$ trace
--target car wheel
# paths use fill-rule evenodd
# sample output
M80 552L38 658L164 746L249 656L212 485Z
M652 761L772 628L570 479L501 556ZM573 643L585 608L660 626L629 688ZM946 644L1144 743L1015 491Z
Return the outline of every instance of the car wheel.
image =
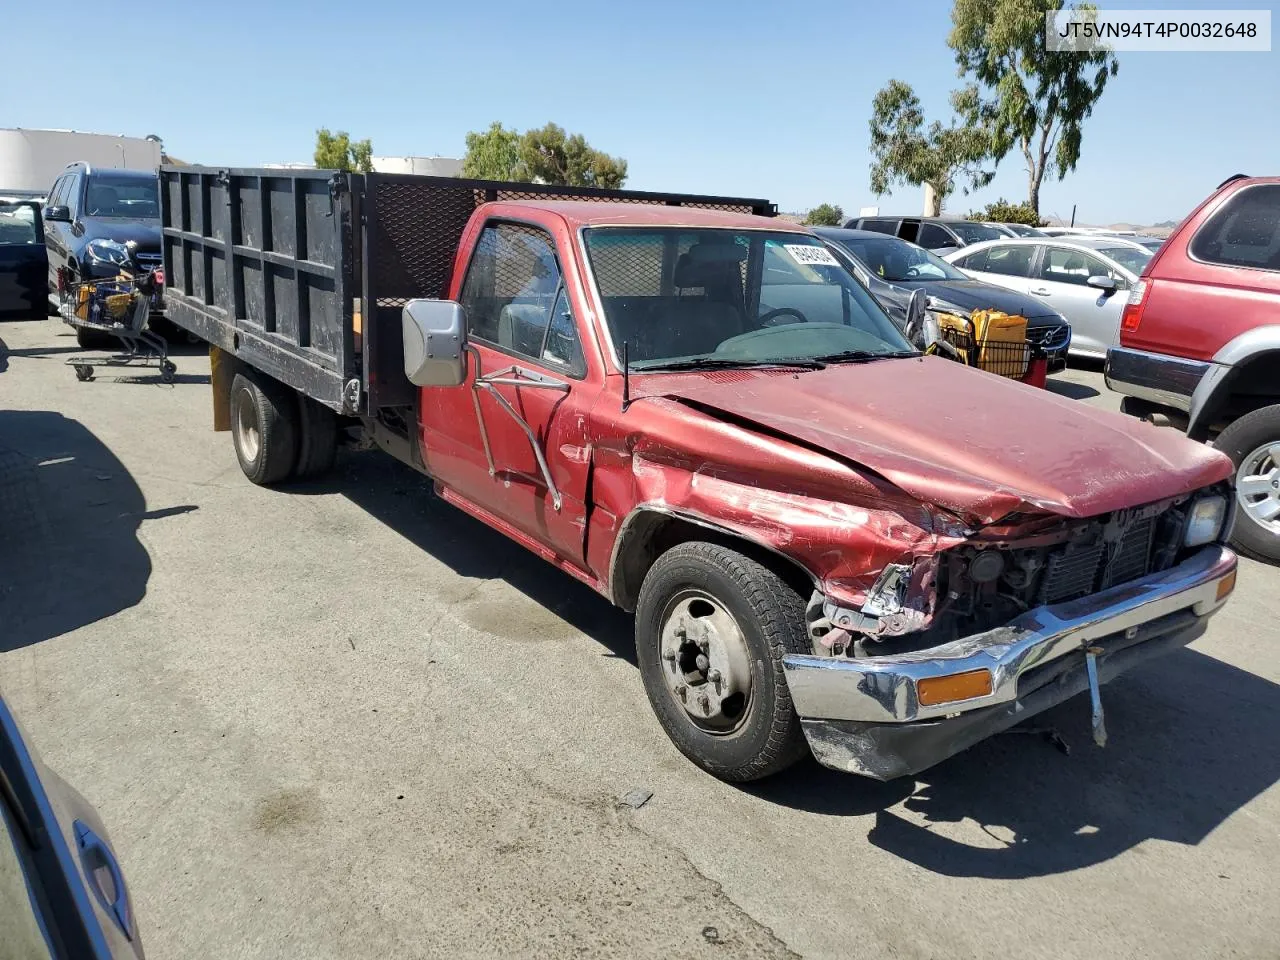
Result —
M1233 544L1249 555L1271 562L1280 562L1280 404L1257 409L1233 422L1216 438L1214 445L1231 458L1237 469L1235 482L1237 507Z
M639 667L648 698L666 734L688 759L720 779L739 782L758 779L784 770L808 751L787 687L782 662L785 654L810 651L802 597L775 573L747 556L719 544L692 541L670 549L656 561L643 582L636 610L636 642Z

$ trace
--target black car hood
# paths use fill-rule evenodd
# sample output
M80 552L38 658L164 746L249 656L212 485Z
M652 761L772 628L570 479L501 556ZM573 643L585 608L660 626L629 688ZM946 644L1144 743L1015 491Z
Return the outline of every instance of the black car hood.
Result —
M162 229L160 219L111 218L85 217L78 222L86 240L99 239L109 239L122 244L132 241L137 243L140 250L147 251L159 251L161 247Z
M1025 317L1032 327L1051 322L1055 324L1062 322L1060 315L1039 299L978 280L933 280L929 281L881 281L875 292L893 297L904 307L914 289L922 289L929 296L967 310L995 309L1008 314Z

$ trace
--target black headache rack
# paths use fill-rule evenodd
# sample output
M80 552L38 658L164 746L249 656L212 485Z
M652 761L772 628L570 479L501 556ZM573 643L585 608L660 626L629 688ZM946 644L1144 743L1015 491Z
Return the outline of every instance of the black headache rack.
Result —
M171 321L340 413L374 415L381 408L413 405L415 390L403 375L400 310L408 299L442 297L447 290L459 241L474 209L486 202L528 199L583 199L625 203L692 207L773 216L777 207L764 200L390 174L347 174L321 170L255 169L162 166L160 176L167 314Z

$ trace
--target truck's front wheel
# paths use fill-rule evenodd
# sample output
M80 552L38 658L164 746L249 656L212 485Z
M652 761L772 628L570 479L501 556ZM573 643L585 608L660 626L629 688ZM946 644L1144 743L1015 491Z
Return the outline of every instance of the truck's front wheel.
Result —
M654 563L643 583L637 605L636 638L639 666L646 692L662 726L677 748L698 766L726 781L749 781L780 772L805 754L807 746L784 679L782 656L808 650L803 599L783 579L753 559L719 544L692 541L670 549Z
M230 400L230 416L233 440L240 466L246 477L256 484L266 485L284 480L293 470L298 458L299 413L296 398L291 390L266 376L252 373L236 373L232 384Z

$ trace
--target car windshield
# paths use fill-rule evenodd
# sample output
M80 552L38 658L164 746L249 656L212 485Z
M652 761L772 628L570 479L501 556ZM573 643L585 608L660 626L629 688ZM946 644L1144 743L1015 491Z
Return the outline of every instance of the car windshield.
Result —
M1042 231L1024 224L1008 223L1004 225L1016 235L1020 237L1041 237L1046 235Z
M0 203L0 245L20 244L25 245L33 245L41 243L42 239L37 236L35 206L29 203Z
M1007 236L999 230L983 223L971 221L957 220L959 221L947 221L947 226L955 232L967 244L977 243L986 240L1001 239Z
M817 238L806 234L733 229L596 227L584 231L586 249L615 353L621 358L625 352L633 370L689 365L749 365L833 359L869 359L915 352L872 296Z
M1126 246L1098 247L1098 251L1121 265L1135 275L1140 275L1148 262L1153 257L1153 251L1136 246Z
M859 261L874 275L889 282L903 282L968 279L962 272L926 249L896 238L884 237L850 238L833 240Z
M130 177L112 176L108 174L96 174L90 177L86 194L85 207L86 215L96 217L154 219L159 219L158 186L156 179L138 176Z

